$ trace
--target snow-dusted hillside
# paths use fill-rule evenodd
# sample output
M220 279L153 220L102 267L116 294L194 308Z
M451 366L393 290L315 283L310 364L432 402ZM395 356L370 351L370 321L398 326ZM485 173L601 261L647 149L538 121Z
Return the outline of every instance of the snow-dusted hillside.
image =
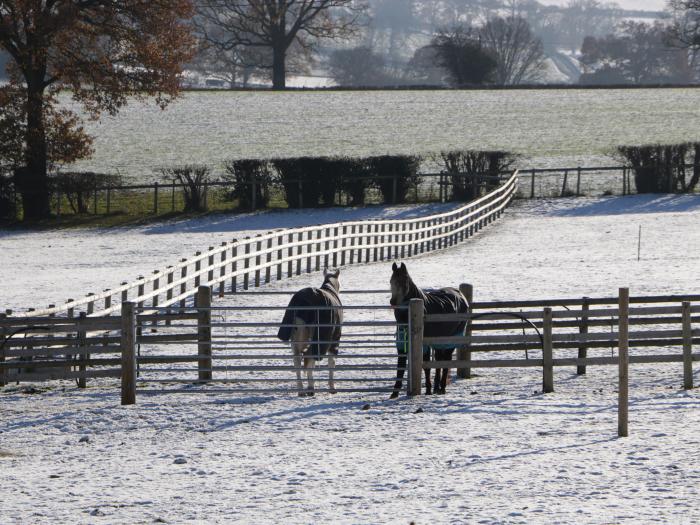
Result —
M556 369L554 394L541 395L541 372L535 369L480 370L477 377L450 385L447 395L388 401L385 394L339 394L303 398L262 395L174 395L139 397L135 406L121 408L116 384L101 381L80 392L69 382L32 395L7 387L0 394L0 468L3 484L0 512L2 523L410 523L697 523L700 519L700 468L696 459L700 440L700 390L681 391L682 371L678 365L633 366L630 370L630 438L616 439L616 367L590 367L588 376L577 377L572 369ZM700 262L699 196L633 196L592 199L517 202L502 219L462 246L407 261L410 272L421 286L473 282L478 300L614 294L619 286L629 285L633 293L698 293L697 267ZM345 289L386 287L390 271L388 262L344 269L340 280ZM274 288L293 289L319 281L316 274L274 284ZM637 231L642 226L641 260L637 262ZM59 269L66 262L56 255L52 268ZM255 230L255 224L240 225L240 230Z

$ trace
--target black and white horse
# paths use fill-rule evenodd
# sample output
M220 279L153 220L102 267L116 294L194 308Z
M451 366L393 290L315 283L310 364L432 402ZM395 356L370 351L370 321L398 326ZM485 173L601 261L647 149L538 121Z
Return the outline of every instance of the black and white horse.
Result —
M409 275L405 263L398 266L395 262L392 267L390 304L395 307L408 305L409 300L415 298L422 299L424 304L424 314L435 314L468 313L469 305L463 294L457 288L442 288L437 290L419 289ZM466 320L446 322L424 322L423 337L446 337L465 334ZM398 355L397 378L391 398L397 397L401 388L407 360L408 332L401 326L397 332L397 345ZM457 345L451 344L432 345L437 361L451 360L453 352ZM434 392L438 394L445 394L449 369L435 369L435 385ZM408 321L408 309L393 308L396 322L405 325ZM431 394L430 370L425 368L426 388L426 394ZM424 360L429 360L431 347L423 345Z
M313 369L317 361L326 356L328 360L329 376L329 390L335 392L333 375L341 332L343 318L342 305L339 296L339 269L333 273L324 272L324 282L320 288L309 287L300 290L293 295L288 305L277 338L291 343L296 371L299 396L314 395ZM301 376L301 363L303 355L309 389L304 392Z

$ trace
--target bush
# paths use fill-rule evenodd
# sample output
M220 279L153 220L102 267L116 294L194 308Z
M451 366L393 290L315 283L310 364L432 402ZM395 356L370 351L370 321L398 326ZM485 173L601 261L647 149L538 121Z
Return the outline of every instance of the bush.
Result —
M624 161L634 170L637 193L661 193L692 192L697 184L700 177L700 143L683 143L672 145L664 145L618 146L617 151ZM693 164L692 176L687 180L686 164Z
M169 168L163 168L161 171L164 176L169 179L174 179L178 182L183 185L183 189L185 204L185 212L191 211L193 212L206 211L205 198L205 190L209 177L210 170L207 166L201 165L184 165L184 166Z
M12 178L9 174L4 173L0 173L0 219L7 219L14 220L17 216L17 212L14 186Z
M449 175L452 188L452 200L461 201L467 201L479 197L482 189L489 191L498 186L500 174L510 168L516 159L516 155L503 151L452 150L441 152L435 160L441 165L441 172Z
M290 208L303 207L318 207L322 201L325 206L332 206L335 202L335 195L339 188L339 177L338 173L331 171L335 161L324 157L299 157L273 160L272 164L275 169L284 188L287 203Z
M350 205L355 206L364 205L366 189L371 185L371 176L368 163L366 159L344 158L337 158L331 162L334 163L328 168L339 175L341 188L350 198Z
M403 155L374 156L366 159L370 171L376 178L373 182L382 194L384 203L405 203L409 190L416 188L421 180L418 173L422 157Z
M58 193L59 197L64 196L66 197L73 212L77 214L81 214L88 213L90 206L96 190L99 191L111 186L117 186L121 184L121 179L118 175L90 172L59 172L51 177L51 188L54 193Z
M268 161L256 159L242 159L229 161L225 163L225 173L223 177L223 181L232 183L233 187L231 191L226 192L226 199L231 200L238 199L239 206L243 208L254 209L267 207L270 199L270 190L273 180ZM253 206L252 187L252 181L255 181L255 206Z

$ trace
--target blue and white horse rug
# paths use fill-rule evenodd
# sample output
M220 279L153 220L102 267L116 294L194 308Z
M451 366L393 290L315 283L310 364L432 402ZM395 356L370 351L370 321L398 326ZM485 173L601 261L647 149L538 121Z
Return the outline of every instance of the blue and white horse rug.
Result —
M291 343L297 378L297 388L300 396L314 396L313 369L318 361L326 357L328 361L329 379L329 391L335 393L334 377L335 357L337 356L343 320L343 312L339 294L339 269L333 273L324 272L324 282L320 288L310 287L302 289L295 293L290 300L277 335L280 340ZM303 355L309 389L304 390L301 377L301 363Z
M394 307L407 306L410 300L415 298L422 299L424 304L424 315L434 314L469 313L469 304L463 294L456 288L443 288L435 290L419 289L409 275L405 263L398 266L395 262L392 267L390 304ZM404 325L397 328L397 349L398 353L397 378L391 398L397 397L401 388L407 361L408 339L408 331L405 326L408 322L408 310L404 308L394 308L394 315L397 323ZM424 323L423 337L447 337L464 335L467 322L463 320L445 322L428 322ZM431 348L437 361L448 361L452 359L453 350L459 345L451 344L440 344L429 346L423 345L423 356L424 362L430 360ZM434 393L439 394L445 393L449 369L435 369L435 384ZM426 395L432 394L432 388L429 369L425 369L426 389Z

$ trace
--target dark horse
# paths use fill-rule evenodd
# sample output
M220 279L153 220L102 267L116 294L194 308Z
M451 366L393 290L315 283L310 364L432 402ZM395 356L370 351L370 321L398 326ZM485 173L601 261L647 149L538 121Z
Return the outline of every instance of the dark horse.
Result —
M435 314L468 313L469 305L465 297L457 288L442 288L438 290L422 290L418 288L409 275L406 267L402 262L399 267L395 262L392 267L393 273L390 281L391 289L391 295L390 304L395 307L408 305L409 300L415 298L422 299L424 303L424 314ZM449 322L425 322L423 337L446 337L465 334L466 320ZM397 368L397 378L391 398L397 398L401 387L407 361L408 331L400 326L397 332L398 363ZM447 361L452 359L452 354L457 345L451 344L432 345L436 361ZM440 394L445 393L449 369L435 369L435 393ZM397 322L405 325L408 321L408 311L404 308L394 308L394 314ZM426 395L431 394L430 370L425 368L426 388ZM423 345L424 361L429 359L431 347Z
M341 332L343 316L342 305L339 296L339 270L333 273L324 272L324 282L320 288L309 287L300 290L293 295L286 310L278 335L279 340L291 342L296 371L299 396L314 395L314 384L312 372L316 362L324 356L328 358L330 392L335 393L333 374ZM302 354L304 358L304 365L307 374L308 390L304 392L301 377L301 364Z

